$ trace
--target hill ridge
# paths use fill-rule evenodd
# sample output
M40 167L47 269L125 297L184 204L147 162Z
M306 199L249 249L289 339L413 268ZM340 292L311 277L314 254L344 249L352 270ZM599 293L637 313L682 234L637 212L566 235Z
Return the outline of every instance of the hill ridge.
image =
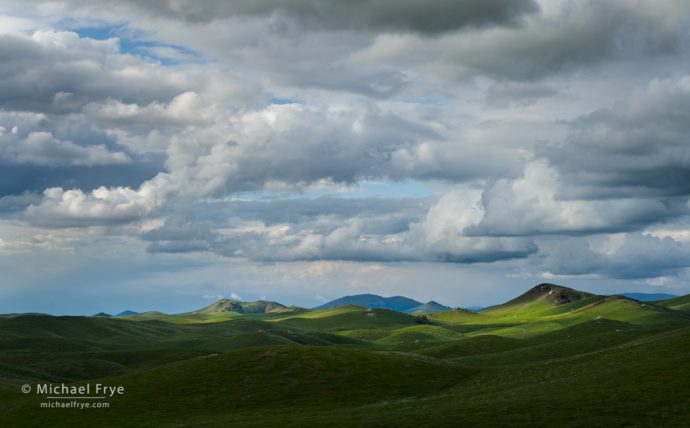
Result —
M246 302L234 299L226 299L224 298L194 312L195 313L235 312L240 313L267 313L287 308L286 306L274 301L260 300L250 302Z

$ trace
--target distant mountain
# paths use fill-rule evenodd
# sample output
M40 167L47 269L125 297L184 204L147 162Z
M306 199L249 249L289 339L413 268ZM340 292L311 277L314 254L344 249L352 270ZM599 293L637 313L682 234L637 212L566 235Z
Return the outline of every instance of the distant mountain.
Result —
M360 294L362 295L345 296L314 308L318 310L329 309L347 305L353 305L370 308L379 309L386 309L409 313L425 313L440 312L450 310L451 308L440 304L434 301L424 303L402 296L384 297L372 294Z
M659 301L671 299L678 297L679 296L671 294L663 293L622 293L620 295L640 301Z
M115 315L116 316L129 316L136 315L139 313L134 311L129 310L125 310Z
M372 294L360 294L362 295L345 296L314 308L312 309L329 309L345 305L354 305L371 308L377 308L394 310L402 312L407 312L424 304L423 303L412 299L401 296L385 297Z
M446 311L451 309L451 308L440 304L434 301L431 301L426 303L410 309L405 312L414 314L417 313L428 313L441 312Z
M112 317L112 315L107 313L101 312L100 312L93 315L95 317Z
M260 300L253 302L245 302L237 300L225 299L221 299L214 303L195 312L196 313L232 312L243 313L265 313L283 310L287 307L276 302Z

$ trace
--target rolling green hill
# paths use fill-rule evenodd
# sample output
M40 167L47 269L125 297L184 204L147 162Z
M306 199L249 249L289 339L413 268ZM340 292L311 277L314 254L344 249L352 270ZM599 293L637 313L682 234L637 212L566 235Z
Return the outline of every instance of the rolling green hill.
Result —
M64 317L41 315L17 315L0 318L0 419L8 426L175 426L179 427L218 426L429 426L683 426L690 417L690 316L687 312L688 295L661 302L642 302L622 296L599 296L552 284L540 284L517 298L481 313L454 309L417 316L391 310L348 305L322 310L293 309L269 302L230 303L222 301L200 310L179 314L153 312L117 317ZM41 396L19 393L19 386L43 382L80 385L97 382L124 386L127 394L110 400L110 409L38 409Z
M684 295L686 296L681 296L671 299L654 302L659 306L665 307L690 314L690 295Z

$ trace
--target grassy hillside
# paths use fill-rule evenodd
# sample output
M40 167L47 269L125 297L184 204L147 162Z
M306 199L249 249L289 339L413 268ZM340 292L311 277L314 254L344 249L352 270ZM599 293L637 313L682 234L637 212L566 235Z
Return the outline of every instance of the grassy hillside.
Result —
M688 295L662 302L641 302L621 296L597 296L550 284L542 284L515 299L482 313L453 310L417 316L394 311L349 305L325 310L283 309L245 312L209 310L174 315L147 313L121 317L56 317L41 315L0 317L0 421L11 421L9 426L210 426L514 426L683 426L690 416L690 315L684 310ZM42 397L20 394L18 386L40 382L83 384L96 381L125 387L126 395L112 399L110 409L37 409Z
M690 314L690 295L684 295L686 296L681 296L671 299L655 302L658 306L662 306L678 311L684 312Z

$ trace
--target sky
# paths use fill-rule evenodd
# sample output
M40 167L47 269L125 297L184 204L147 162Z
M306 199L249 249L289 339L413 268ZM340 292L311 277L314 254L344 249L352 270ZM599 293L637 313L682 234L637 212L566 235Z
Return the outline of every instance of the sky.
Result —
M193 310L220 298L267 299L308 308L341 296L364 293L398 295L455 306L488 306L514 297L537 283L551 282L601 294L632 292L690 294L690 3L684 0L425 0L286 0L122 0L117 2L0 0L0 311L65 314L157 310L175 312Z

